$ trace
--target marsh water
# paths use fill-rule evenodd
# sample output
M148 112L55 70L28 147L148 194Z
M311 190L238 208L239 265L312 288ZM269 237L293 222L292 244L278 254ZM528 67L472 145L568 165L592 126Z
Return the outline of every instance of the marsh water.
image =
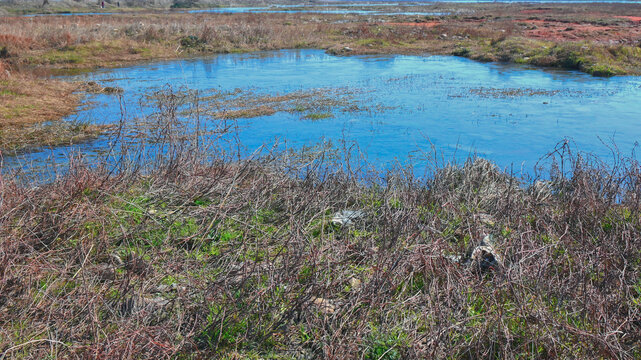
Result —
M407 2L409 3L346 3L312 4L288 5L274 5L263 7L226 7L192 10L188 13L312 13L335 14L379 15L404 15L427 16L435 16L446 15L449 13L436 12L412 11L415 6L426 5L424 4Z
M553 3L576 4L587 3L632 4L641 4L641 0L512 0L403 0L396 2L390 2L386 0L370 0L366 2L359 0L345 0L333 1L329 0L323 3L313 4L297 4L283 5L275 4L267 6L245 6L221 7L191 10L187 10L188 13L308 13L341 14L370 15L376 16L381 15L431 16L450 15L446 12L430 12L414 10L419 6L428 6L437 3L516 3L527 3L538 4ZM89 12L41 14L27 14L22 16L30 17L39 16L56 16L60 15L75 16L94 16L115 15L119 13L104 11L102 12ZM186 12L181 10L173 10L179 12Z
M605 159L612 156L608 144L614 143L623 154L630 155L641 136L641 77L600 78L573 71L545 70L512 64L482 63L451 56L333 56L319 50L285 50L244 54L230 54L194 59L157 62L122 68L101 70L68 78L122 88L122 104L116 95L95 95L88 98L88 106L70 118L94 123L117 123L124 107L127 117L142 117L154 111L146 96L169 86L174 90L199 90L202 94L215 93L250 94L254 98L311 92L322 97L317 101L331 104L320 111L322 116L298 111L278 111L273 114L237 119L240 130L239 139L249 152L261 146L284 140L292 147L313 145L325 140L355 142L371 162L382 166L397 161L418 161L433 148L445 158L462 158L475 154L490 159L502 167L512 167L517 171L530 172L541 157L555 148L560 141L570 140L577 150L593 153ZM89 143L34 152L14 158L5 158L5 170L26 164L63 163L72 148L89 155L100 153L107 145L107 140L101 139ZM332 109L332 98L340 99Z

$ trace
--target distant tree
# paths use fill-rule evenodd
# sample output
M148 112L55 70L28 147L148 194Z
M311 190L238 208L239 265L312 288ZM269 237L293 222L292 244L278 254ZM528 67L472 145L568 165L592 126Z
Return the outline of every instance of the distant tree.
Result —
M49 0L43 0L42 7L46 7L44 6L49 5Z

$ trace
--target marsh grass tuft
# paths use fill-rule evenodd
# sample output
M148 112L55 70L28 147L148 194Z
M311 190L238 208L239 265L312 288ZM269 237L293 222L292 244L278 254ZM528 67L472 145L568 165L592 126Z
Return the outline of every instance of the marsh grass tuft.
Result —
M70 145L95 139L101 135L103 135L114 126L98 125L94 125L78 121L55 121L53 122L42 123L31 125L26 125L8 126L0 127L0 150L6 155L13 155L44 147L50 147Z

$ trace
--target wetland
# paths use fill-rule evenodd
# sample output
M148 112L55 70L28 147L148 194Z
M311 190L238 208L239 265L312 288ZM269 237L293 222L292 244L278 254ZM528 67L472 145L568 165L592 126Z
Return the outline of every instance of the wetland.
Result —
M641 5L634 2L580 2L486 3L482 1L370 3L228 3L202 1L144 4L135 0L98 7L94 2L0 3L0 359L379 359L576 358L637 359L641 357L641 170L636 153L641 133L641 26Z

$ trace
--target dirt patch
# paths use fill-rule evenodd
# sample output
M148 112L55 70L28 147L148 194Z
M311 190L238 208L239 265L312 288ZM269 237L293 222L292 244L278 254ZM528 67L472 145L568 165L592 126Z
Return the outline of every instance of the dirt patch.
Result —
M607 42L613 40L619 41L623 39L625 33L621 31L618 27L612 26L605 26L583 23L568 23L555 21L537 20L516 20L516 22L528 24L532 25L523 32L528 38L557 41L579 41L586 40L602 42ZM628 33L632 33L630 30Z

